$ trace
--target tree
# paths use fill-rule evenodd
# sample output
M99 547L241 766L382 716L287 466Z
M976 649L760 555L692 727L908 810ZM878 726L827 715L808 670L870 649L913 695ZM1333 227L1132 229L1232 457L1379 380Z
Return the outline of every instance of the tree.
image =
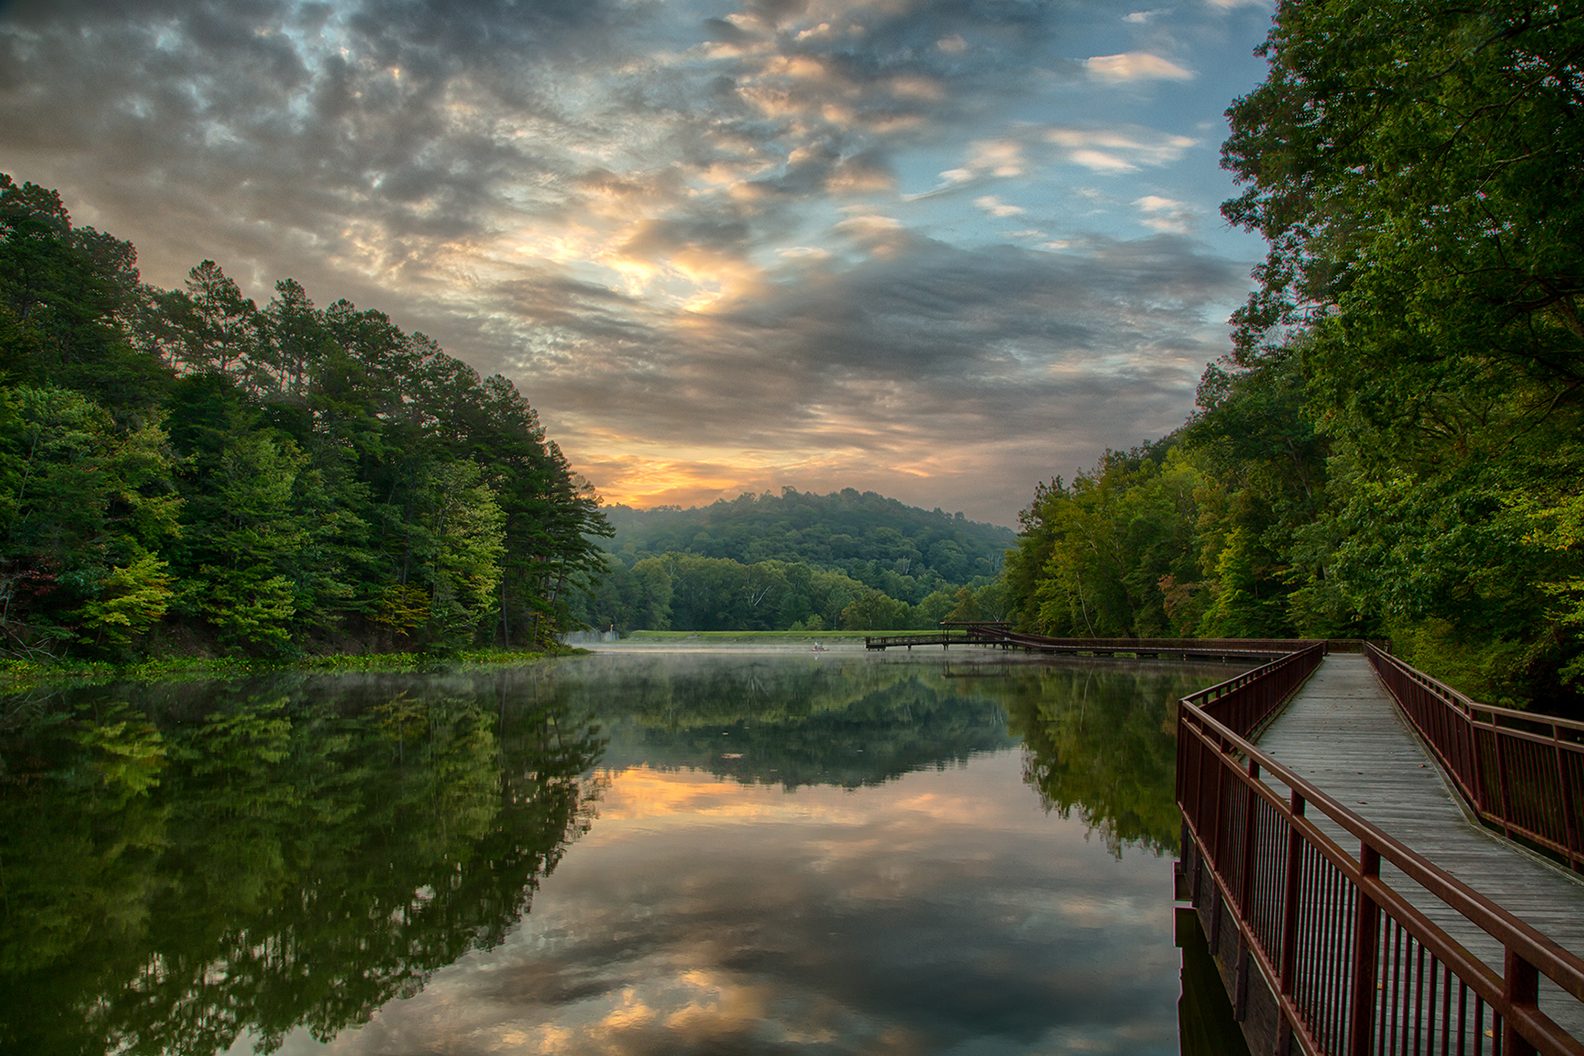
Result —
M491 489L482 482L482 470L470 461L438 463L432 470L425 489L426 509L420 522L419 579L426 581L429 589L429 616L433 633L439 642L449 647L470 644L480 624L494 608L504 545L504 516Z
M1524 526L1562 520L1584 481L1584 329L1584 201L1575 193L1583 174L1584 10L1510 0L1470 7L1425 0L1324 0L1282 5L1264 52L1272 66L1265 84L1234 104L1223 163L1247 189L1223 208L1231 221L1262 232L1272 244L1254 295L1238 316L1233 364L1245 371L1293 353L1301 364L1308 415L1331 440L1339 531L1332 566L1348 604L1384 615L1390 627L1448 674L1467 656L1481 670L1467 688L1520 699L1577 697L1576 663L1584 644L1543 585L1566 582L1577 557Z
M1025 530L1018 549L1008 555L1001 596L973 594L962 611L982 612L985 607L1012 617L1022 627L1053 635L1086 637L1159 636L1170 626L1162 580L1193 583L1198 569L1196 490L1203 479L1194 463L1170 439L1129 452L1106 452L1093 472L1080 472L1070 486L1057 479L1036 489L1035 502L1019 516Z
M145 630L150 622L132 615L162 608L165 590L162 570L148 558L175 533L179 501L168 486L172 463L164 432L152 421L133 429L118 428L109 413L84 395L64 389L22 386L0 393L0 551L0 618L15 643L29 648L43 639L70 640L81 617L87 615L90 641L106 623L125 626L129 635ZM106 589L112 598L130 592L141 595L139 606L78 611L85 604L110 601L99 596Z
M9 383L80 390L117 415L127 410L148 410L158 403L169 374L157 360L136 351L128 339L128 324L140 311L143 298L133 246L90 228L75 228L58 194L28 182L18 187L10 177L0 172L0 376Z

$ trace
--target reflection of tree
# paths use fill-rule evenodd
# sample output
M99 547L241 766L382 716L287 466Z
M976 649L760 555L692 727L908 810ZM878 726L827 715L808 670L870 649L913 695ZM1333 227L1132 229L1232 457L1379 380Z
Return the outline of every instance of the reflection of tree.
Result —
M1025 749L1024 780L1038 791L1047 809L1055 809L1066 819L1075 808L1085 823L1099 831L1114 854L1120 856L1124 844L1139 843L1160 853L1175 850L1181 821L1174 799L1175 702L1188 693L1225 676L1224 670L1206 676L1183 670L1139 669L1094 665L1083 667L1018 667L1000 695L1008 711L1008 728L1023 738Z
M528 907L533 889L592 818L593 790L584 776L604 747L596 729L560 710L432 680L403 696L382 685L344 679L340 693L295 694L293 680L281 679L227 692L170 691L157 703L81 706L70 721L36 722L2 743L6 783L0 790L0 1046L5 1051L213 1053L250 1031L267 1051L300 1024L322 1039L366 1018L385 1001L418 991L428 973L474 948L495 945Z
M248 1033L267 1051L299 1025L327 1039L395 997L416 992L431 971L503 939L570 842L591 824L599 786L587 776L606 748L593 716L612 731L615 761L694 767L742 781L858 787L1026 740L1025 776L1048 806L1099 828L1114 851L1131 841L1162 850L1175 839L1169 702L1210 679L1174 669L988 663L982 679L931 664L801 657L672 661L590 658L525 671L433 676L285 676L233 685L117 687L10 711L20 723L0 741L0 1052L214 1053Z
M966 760L972 753L1011 747L1003 713L991 698L962 695L963 686L946 681L935 665L858 663L760 658L752 662L737 658L689 663L654 657L635 678L621 681L619 692L602 679L567 681L556 686L573 712L593 711L610 727L621 762L693 767L748 783L763 782L793 788L812 783L853 787L878 784L908 771Z

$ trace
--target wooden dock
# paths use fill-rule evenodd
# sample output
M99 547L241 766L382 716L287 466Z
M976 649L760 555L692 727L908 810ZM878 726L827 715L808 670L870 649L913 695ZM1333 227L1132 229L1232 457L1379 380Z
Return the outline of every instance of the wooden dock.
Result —
M1472 820L1461 800L1450 791L1441 771L1407 723L1363 656L1331 654L1257 740L1260 749L1349 808L1578 956L1584 956L1584 882L1565 868L1546 862ZM1387 864L1380 874L1449 934L1498 973L1503 969L1503 947ZM1562 997L1556 985L1540 978L1540 1007L1576 1038L1584 1039L1584 1004ZM1356 853L1359 841L1318 812L1313 819L1338 844ZM1266 783L1285 796L1287 788L1267 775Z
M1051 655L1087 657L1194 660L1261 663L1274 656L1289 653L1315 643L1283 639L1221 639L1055 638L1013 631L1008 624L959 622L945 625L936 632L865 637L865 646L870 650L924 646L975 646L1020 650ZM1359 648L1359 642L1336 642L1333 646Z

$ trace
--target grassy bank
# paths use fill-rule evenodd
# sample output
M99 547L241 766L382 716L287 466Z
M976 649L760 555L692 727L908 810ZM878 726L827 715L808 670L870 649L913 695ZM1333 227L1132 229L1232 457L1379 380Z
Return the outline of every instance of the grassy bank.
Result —
M107 662L66 660L60 661L0 660L0 691L19 691L40 683L73 682L152 681L192 677L236 677L280 671L355 672L394 672L432 670L441 667L518 664L584 652L575 648L556 645L540 651L490 649L467 650L452 654L400 653L306 656L283 659L219 657L170 657L120 665Z

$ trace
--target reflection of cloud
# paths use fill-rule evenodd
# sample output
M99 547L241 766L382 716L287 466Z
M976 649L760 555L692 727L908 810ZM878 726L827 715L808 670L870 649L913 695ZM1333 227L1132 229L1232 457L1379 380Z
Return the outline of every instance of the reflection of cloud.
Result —
M506 1046L571 1054L739 1051L781 1052L812 1044L843 1052L1003 1051L1168 1052L1176 1047L1177 960L1172 946L1170 904L1159 897L1170 864L1147 854L1130 854L1119 864L1076 823L1044 814L1022 783L1019 752L976 757L966 770L916 773L859 793L818 786L791 794L762 786L720 784L742 807L658 830L645 818L603 816L536 893L532 915L503 945L436 974L421 995L388 1005L364 1028L335 1039L338 1052L491 1050ZM797 827L772 822L785 801L796 803ZM700 775L677 773L643 779L695 783ZM296 1056L304 1036L292 1036L281 1052Z
M1159 56L1145 52L1129 52L1122 54L1092 57L1086 60L1084 64L1092 78L1107 82L1121 82L1143 80L1187 80L1195 77L1193 73Z
M720 778L691 771L655 771L643 766L608 773L609 785L602 793L600 813L607 822L643 821L650 826L664 819L685 818L689 824L696 824L698 819L745 821L797 817L804 813L803 807L790 797L767 802L740 795L735 789L735 784ZM615 827L606 824L601 831Z

